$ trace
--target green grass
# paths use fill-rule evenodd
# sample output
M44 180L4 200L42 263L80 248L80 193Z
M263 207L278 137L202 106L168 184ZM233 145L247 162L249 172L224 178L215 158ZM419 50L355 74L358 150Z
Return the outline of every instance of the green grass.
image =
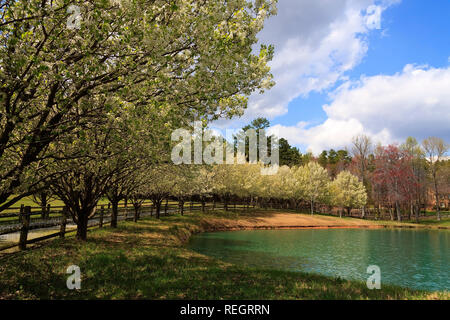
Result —
M420 220L418 224L420 225L429 226L448 227L450 227L450 217L442 217L440 222L434 219L424 220ZM411 223L415 223L415 221L410 221Z
M435 219L420 219L418 223L414 220L404 220L401 222L388 220L384 220L372 221L374 223L387 226L398 227L403 227L434 228L432 229L441 228L450 228L450 217L442 217L440 221L438 221Z
M207 216L180 216L164 217L159 221L149 218L136 223L131 222L121 223L118 229L97 229L90 232L88 241L83 243L71 238L54 240L40 247L0 259L0 298L13 299L449 299L449 294L421 292L392 286L383 286L382 290L368 290L365 283L325 277L317 275L253 268L229 264L188 250L182 243L194 232L203 231L199 217L208 218ZM67 290L66 285L66 268L73 264L80 266L82 275L81 290ZM221 216L233 217L233 213L222 213Z

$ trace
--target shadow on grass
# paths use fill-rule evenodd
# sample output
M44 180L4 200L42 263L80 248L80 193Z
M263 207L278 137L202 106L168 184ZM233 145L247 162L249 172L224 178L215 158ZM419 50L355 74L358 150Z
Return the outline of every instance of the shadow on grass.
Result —
M13 299L368 299L388 299L429 298L430 294L393 287L385 287L381 290L368 290L364 283L330 278L323 276L234 265L198 254L178 245L173 235L173 226L187 224L190 219L185 217L172 217L161 221L152 219L144 220L136 224L131 222L122 224L118 229L105 229L92 232L88 241L83 243L70 239L56 240L47 246L19 254L0 262L0 298ZM67 277L66 270L69 265L79 265L82 275L81 290L69 290L66 286ZM432 294L431 298L439 296Z

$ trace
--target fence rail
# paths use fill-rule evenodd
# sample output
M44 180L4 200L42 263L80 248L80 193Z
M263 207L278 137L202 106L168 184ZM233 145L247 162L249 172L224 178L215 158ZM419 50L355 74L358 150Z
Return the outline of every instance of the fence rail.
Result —
M21 250L25 250L27 245L57 237L64 238L68 233L72 233L76 231L76 226L67 212L65 206L56 206L52 207L49 205L44 209L40 207L23 206L15 208L10 208L9 212L5 214L0 214L0 251L2 251L17 247ZM119 204L118 211L117 221L127 221L132 220L136 221L142 217L156 215L156 210L154 205L148 202L144 202L136 211L135 207L129 204ZM88 230L97 227L102 227L111 222L112 212L112 204L97 205L94 215L88 220ZM198 202L185 202L183 209L184 212L190 212L215 209L223 209L223 205L219 203L207 203L204 205ZM160 215L167 215L180 212L180 207L178 203L174 203L162 202ZM19 211L11 213L12 209ZM42 235L42 232L47 234Z

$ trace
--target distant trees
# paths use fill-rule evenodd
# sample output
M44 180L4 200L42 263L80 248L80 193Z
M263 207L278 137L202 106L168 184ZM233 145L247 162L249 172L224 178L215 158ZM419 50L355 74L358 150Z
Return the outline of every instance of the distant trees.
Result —
M369 178L368 180L369 168L369 158L372 152L373 145L371 140L369 136L361 134L363 135L356 135L352 140L353 147L352 145L353 162L355 166L356 172L366 189L370 191ZM361 216L364 218L365 212L365 207L363 207Z
M279 142L279 148L280 166L284 166L284 165L292 167L293 166L297 166L303 164L302 154L300 152L298 148L294 147L292 147L286 139L282 138L280 138L278 142Z
M331 198L331 203L336 206L347 209L348 214L350 214L352 208L360 208L367 204L367 195L365 187L359 179L348 171L341 171L337 176L335 180L331 182L330 188ZM339 214L342 216L342 209Z
M260 117L255 119L249 124L243 127L234 137L234 145L237 150L238 143L245 142L245 155L248 162L249 158L249 137L245 135L248 130L252 129L256 131L256 140L257 150L259 150L259 136L261 132L263 132L267 135L267 132L263 131L270 127L270 122L265 118ZM282 166L286 165L289 166L298 166L309 161L304 162L301 153L298 148L291 146L287 140L283 138L279 138L278 143L279 161L279 165ZM271 141L271 136L267 136L267 138L269 149L270 151ZM259 155L257 155L257 160L260 161Z
M373 176L373 181L377 186L376 190L384 190L387 192L389 200L392 204L394 206L398 221L402 220L401 210L400 205L403 201L410 202L411 198L411 190L415 189L415 182L413 169L410 164L411 162L409 155L405 152L399 149L397 146L390 145L386 147L379 146L376 151L375 161L376 167Z
M310 211L313 215L316 202L325 200L328 190L329 179L328 172L321 166L315 162L311 162L301 167L297 168L295 175L296 179L298 179L303 190L303 194L307 200L310 204Z
M424 140L422 144L426 154L430 169L429 171L433 186L435 196L437 215L437 220L441 220L440 213L439 188L439 177L441 166L441 162L442 158L449 148L449 145L442 139L435 137L431 137Z
M412 137L408 137L405 143L400 146L400 147L406 154L410 160L410 165L412 172L409 196L410 200L409 219L413 214L417 223L418 222L422 203L427 199L427 169L428 165L425 156L424 152L416 139Z
M260 175L260 164L228 165L218 165L211 167L215 173L213 177L214 184L213 193L218 194L224 203L226 211L232 198L237 198L243 200L249 204L257 200L262 207L275 206L282 208L297 208L301 202L309 207L310 214L314 214L317 203L343 206L347 208L360 207L366 203L367 197L365 189L359 181L357 177L348 172L339 176L339 182L331 182L327 171L316 162L312 161L303 166L295 167L282 166L275 175Z
M318 163L329 171L330 177L335 178L340 172L349 168L352 162L352 158L349 154L347 150L341 150L335 151L333 148L328 151L324 150L317 159Z

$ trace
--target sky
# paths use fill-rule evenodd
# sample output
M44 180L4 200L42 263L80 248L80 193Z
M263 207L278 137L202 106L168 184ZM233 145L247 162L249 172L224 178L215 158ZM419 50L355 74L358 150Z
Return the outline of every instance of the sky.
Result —
M264 94L255 94L250 97L248 108L242 118L220 123L222 127L240 127L257 117L265 117L270 120L273 132L298 147L304 152L309 150L316 154L331 148L337 149L350 146L352 137L358 134L368 134L375 143L389 144L403 142L409 136L414 136L420 141L429 136L438 136L450 143L450 0L278 0L278 15L270 17L259 37L261 43L275 45L275 55L270 64L276 85Z

